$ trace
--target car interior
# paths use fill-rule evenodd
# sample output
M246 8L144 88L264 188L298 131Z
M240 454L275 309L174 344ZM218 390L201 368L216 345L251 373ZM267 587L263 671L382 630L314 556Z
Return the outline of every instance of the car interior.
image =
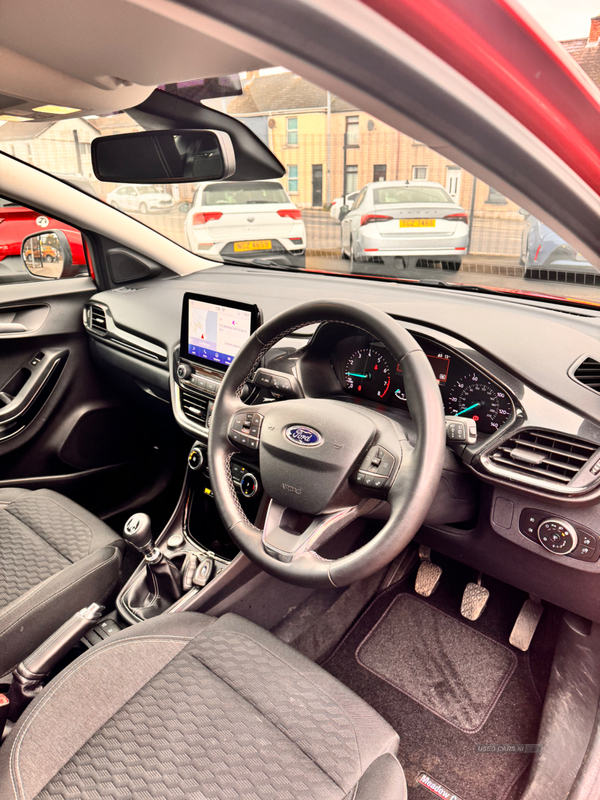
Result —
M22 125L56 122L56 135L82 120L115 126L90 142L94 179L68 178L71 169L25 157L0 145L0 207L24 208L30 231L0 267L0 794L2 800L130 798L365 800L593 800L600 795L600 304L596 286L504 284L491 272L478 282L440 260L437 273L412 262L405 272L388 272L390 258L372 257L335 267L302 249L301 260L259 252L266 235L210 258L170 234L171 205L182 226L203 181L226 206L228 180L242 195L244 182L287 180L284 204L295 203L286 162L248 122L228 115L218 93L200 101L190 93L216 77L284 69L325 89L462 167L552 228L595 270L600 270L600 174L595 153L600 97L517 2L412 0L246 0L108 0L89 2L25 0L0 6L0 121ZM122 185L150 186L168 210L157 222L102 199ZM436 191L453 208L445 188L416 188L375 188L390 203ZM458 205L462 236L474 212ZM507 38L521 49L506 53Z

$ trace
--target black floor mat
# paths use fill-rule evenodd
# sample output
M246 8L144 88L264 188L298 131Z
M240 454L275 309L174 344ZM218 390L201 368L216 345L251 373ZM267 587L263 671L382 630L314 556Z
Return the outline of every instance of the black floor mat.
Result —
M487 608L478 622L464 621L459 612L462 590L473 574L458 568L445 570L439 590L425 601L412 591L413 580L407 580L379 595L364 613L323 666L373 706L398 731L400 738L399 757L405 771L411 800L431 800L433 794L418 783L418 776L423 772L456 794L460 800L507 800L514 797L515 787L530 765L531 753L519 752L519 745L535 745L542 704L531 674L528 653L521 653L508 645L508 636L526 595L490 578L485 582L491 593Z
M394 598L383 615L355 652L359 664L418 702L430 711L466 733L475 733L484 725L517 665L517 658L509 649L410 594L404 593Z

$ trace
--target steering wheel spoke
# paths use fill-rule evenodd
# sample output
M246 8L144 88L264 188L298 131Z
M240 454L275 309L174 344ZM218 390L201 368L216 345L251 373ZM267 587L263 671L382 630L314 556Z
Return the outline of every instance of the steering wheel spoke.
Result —
M312 517L270 501L262 536L262 543L265 553L281 562L288 563L307 553L313 553L331 538L358 517L368 513L380 501L373 498L365 498L356 505Z

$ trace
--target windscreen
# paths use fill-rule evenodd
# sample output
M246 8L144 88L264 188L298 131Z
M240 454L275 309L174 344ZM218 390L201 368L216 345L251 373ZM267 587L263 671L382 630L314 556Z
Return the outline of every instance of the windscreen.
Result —
M245 205L274 203L283 204L290 202L282 186L277 183L265 181L248 183L238 182L228 182L210 185L205 188L202 194L202 205Z
M440 187L420 187L398 186L392 186L383 188L374 188L374 205L397 204L426 203L451 203L452 201L449 195Z

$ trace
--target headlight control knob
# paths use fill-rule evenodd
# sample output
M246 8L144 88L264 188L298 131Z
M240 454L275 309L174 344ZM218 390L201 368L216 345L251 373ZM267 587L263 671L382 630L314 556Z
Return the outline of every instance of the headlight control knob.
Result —
M567 555L573 551L577 546L578 542L577 532L571 524L558 518L551 518L542 521L538 528L538 539L541 545L551 552L558 555Z
M180 362L177 368L177 374L180 379L189 379L191 376L193 371L191 366L188 363Z
M194 445L191 449L188 456L188 463L191 470L195 471L199 470L202 466L204 462L204 454L202 449L199 445Z
M254 474L248 472L241 478L240 487L243 496L249 499L255 496L259 488L258 480Z

